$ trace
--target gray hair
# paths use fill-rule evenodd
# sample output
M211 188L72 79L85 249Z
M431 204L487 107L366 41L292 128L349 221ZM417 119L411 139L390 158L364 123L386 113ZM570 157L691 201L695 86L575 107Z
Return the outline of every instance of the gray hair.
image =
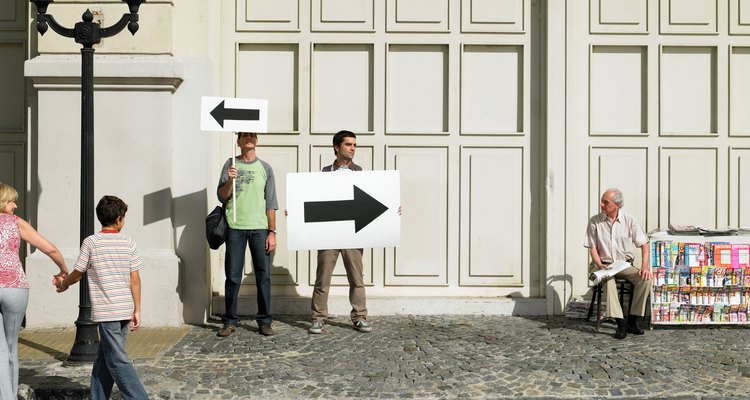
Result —
M622 205L624 202L624 198L622 193L619 189L615 188L610 188L605 191L605 193L610 192L612 193L613 197L613 202L618 205Z

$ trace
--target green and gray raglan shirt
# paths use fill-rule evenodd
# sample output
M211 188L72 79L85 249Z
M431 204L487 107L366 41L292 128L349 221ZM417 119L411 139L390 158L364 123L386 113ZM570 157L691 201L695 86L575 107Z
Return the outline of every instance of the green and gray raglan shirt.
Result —
M260 229L268 229L268 221L266 213L269 210L277 210L278 208L273 170L269 164L258 158L251 162L236 160L237 176L235 183L235 201L230 193L226 201L226 214L228 226L233 229L243 230ZM217 189L217 196L220 201L224 202L219 193L219 188L228 181L228 169L232 164L231 158L224 163ZM236 221L233 214L235 206L237 204Z

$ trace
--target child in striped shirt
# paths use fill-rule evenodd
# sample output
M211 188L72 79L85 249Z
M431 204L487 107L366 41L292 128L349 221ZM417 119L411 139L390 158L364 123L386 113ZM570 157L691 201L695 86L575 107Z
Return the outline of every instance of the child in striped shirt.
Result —
M97 322L100 340L97 357L93 366L91 378L91 399L109 399L115 382L125 399L148 399L147 394L124 348L128 331L138 330L140 323L140 301L141 287L139 271L143 264L137 253L135 241L120 232L124 225L127 206L122 200L114 196L103 196L96 208L97 217L102 226L102 231L88 237L83 241L80 253L73 272L66 279L56 278L54 282L60 292L65 291L71 285L79 281L84 273L88 273L89 287L91 302L92 321Z

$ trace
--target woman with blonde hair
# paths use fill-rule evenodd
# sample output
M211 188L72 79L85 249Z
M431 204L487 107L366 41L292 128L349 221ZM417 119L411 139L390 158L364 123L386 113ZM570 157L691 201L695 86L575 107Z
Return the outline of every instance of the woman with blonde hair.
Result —
M19 257L20 241L25 241L50 257L60 270L56 276L66 277L69 272L61 254L55 246L41 235L27 222L14 214L17 207L16 202L18 195L16 190L11 186L0 181L0 326L0 399L13 399L17 398L18 382L18 338L28 301L28 291L29 285Z

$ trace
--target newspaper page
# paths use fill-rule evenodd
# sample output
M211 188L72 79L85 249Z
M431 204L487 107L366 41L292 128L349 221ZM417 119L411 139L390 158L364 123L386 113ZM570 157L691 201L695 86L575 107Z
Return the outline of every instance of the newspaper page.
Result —
M595 286L596 285L603 281L613 277L617 274L623 271L627 268L631 266L631 264L625 261L620 261L618 260L609 265L607 269L602 270L598 270L590 274L589 278Z

